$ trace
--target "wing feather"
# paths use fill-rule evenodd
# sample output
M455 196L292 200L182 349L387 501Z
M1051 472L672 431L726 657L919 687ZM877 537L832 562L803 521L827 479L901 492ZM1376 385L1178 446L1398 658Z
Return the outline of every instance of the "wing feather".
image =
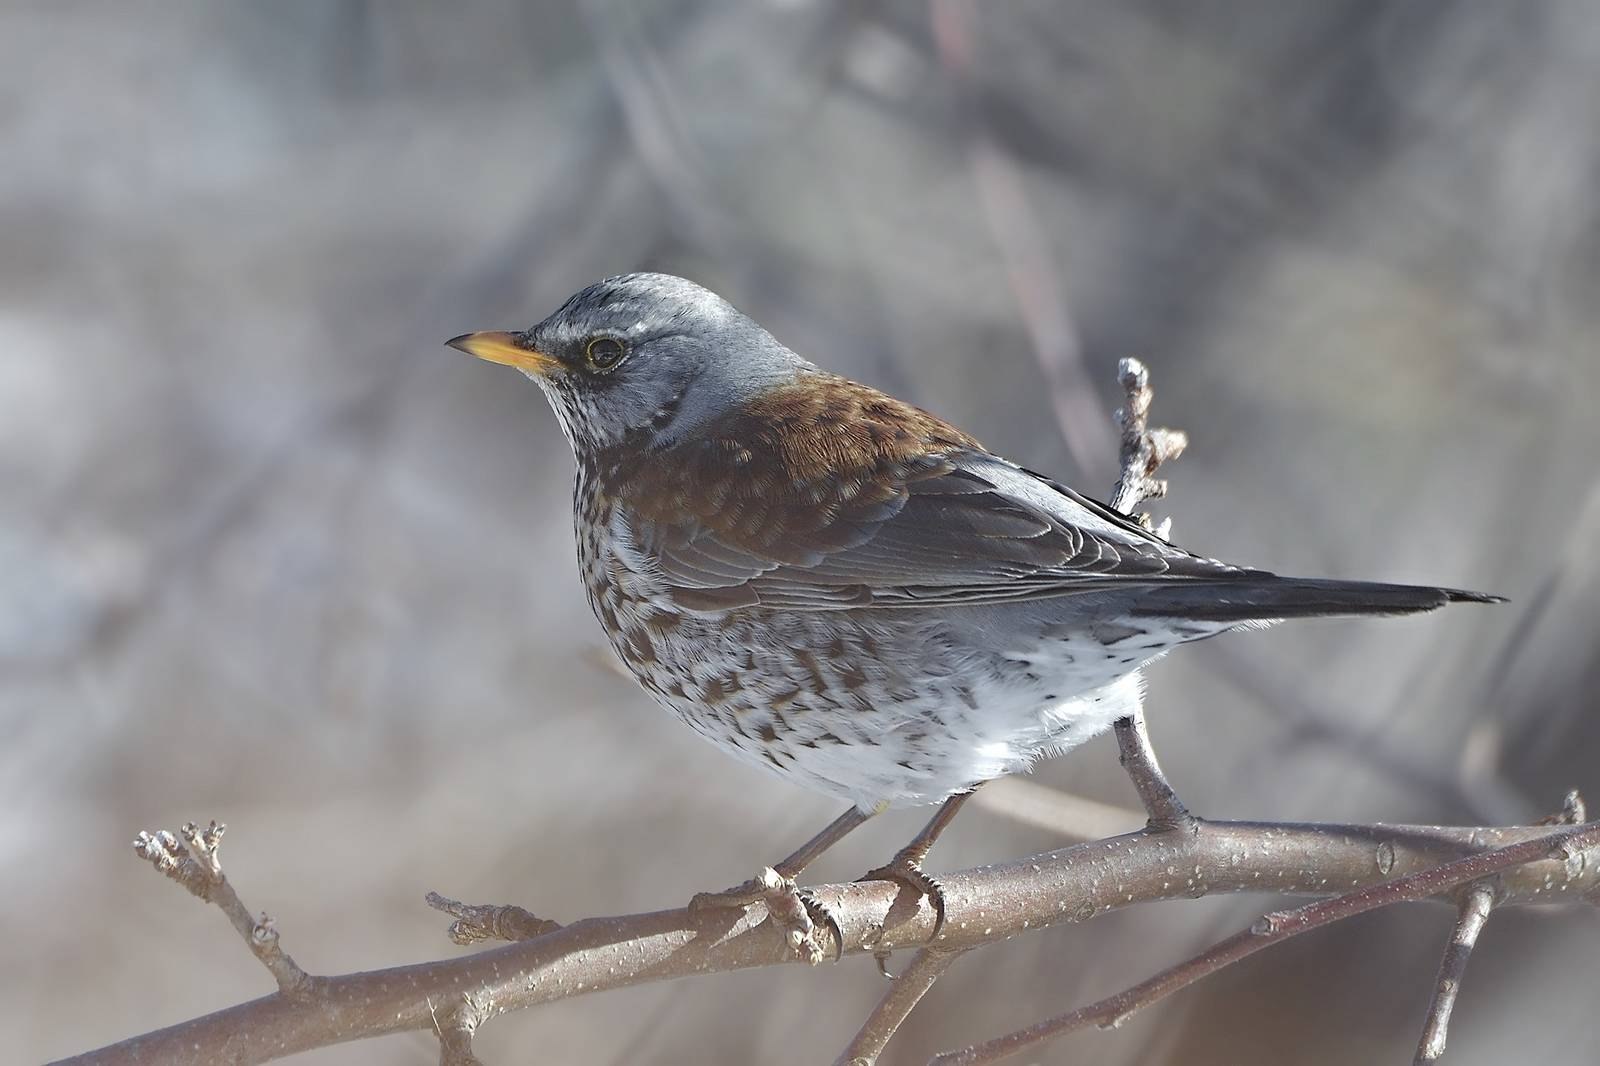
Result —
M686 609L718 611L756 605L812 610L1014 601L1197 580L1215 582L1261 575L1178 550L1100 503L985 451L976 442L933 416L845 379L817 374L794 388L777 390L715 425L704 435L634 464L621 464L612 491L625 505L634 548Z

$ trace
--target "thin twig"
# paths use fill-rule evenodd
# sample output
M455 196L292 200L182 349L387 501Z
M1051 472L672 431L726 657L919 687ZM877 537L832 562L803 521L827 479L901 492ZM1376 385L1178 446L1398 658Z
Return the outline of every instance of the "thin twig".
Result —
M1470 956L1496 902L1495 886L1486 882L1471 886L1460 898L1457 919L1442 959L1435 989L1414 1061L1419 1066L1438 1061L1445 1051L1449 1023ZM1562 809L1540 823L1575 826L1587 821L1586 805L1579 791L1573 788L1564 797ZM1577 861L1583 861L1579 851Z
M1120 428L1120 475L1109 506L1151 529L1151 516L1133 512L1145 500L1165 495L1167 483L1152 477L1162 464L1179 456L1188 442L1184 433L1166 429L1149 430L1148 421L1154 394L1147 369L1138 359L1127 358L1119 361L1118 380L1124 392L1124 404L1113 415ZM1153 830L1191 829L1195 821L1164 775L1151 744L1141 705L1114 725L1121 763L1137 790ZM1170 532L1170 520L1164 523L1159 535L1166 537Z
M1198 954L1106 999L980 1044L933 1057L929 1066L974 1066L996 1062L1067 1033L1093 1025L1116 1028L1141 1009L1267 947L1312 930L1381 907L1428 898L1542 858L1572 855L1600 843L1600 823L1591 823L1500 848L1287 911L1272 912L1257 920L1250 928L1217 943Z
M1183 432L1164 428L1149 429L1148 418L1153 396L1148 370L1138 359L1126 358L1119 361L1118 378L1124 392L1124 405L1116 411L1114 416L1121 430L1120 450L1121 474L1110 503L1111 508L1134 518L1147 528L1152 528L1150 515L1135 514L1134 509L1147 500L1166 495L1167 483L1153 477L1161 465L1179 457L1187 446L1187 436ZM1157 533L1165 538L1168 531L1165 526Z
M447 932L453 942L465 946L489 940L516 942L530 939L561 928L560 923L540 918L523 908L515 905L476 905L463 903L443 896L436 892L428 892L425 898L427 905L457 918L448 928Z
M1586 804L1579 790L1573 788L1565 796L1561 810L1541 820L1539 824L1566 825L1576 825L1588 821Z
M835 1061L835 1066L872 1066L909 1013L943 973L963 952L925 948L917 952L910 964L895 979L850 1043Z
M141 830L134 842L135 851L153 865L156 870L181 885L198 898L214 904L222 911L253 953L271 973L281 991L290 995L301 995L309 989L313 979L282 949L274 921L265 913L254 919L224 874L220 859L220 843L227 826L212 820L204 830L192 822L184 824L180 831L182 839L165 829L152 833Z
M1114 725L1121 764L1132 781L1148 815L1150 829L1154 831L1193 830L1196 820L1179 798L1162 771L1151 745L1141 708L1131 715L1118 720Z
M1425 1066L1440 1060L1445 1049L1450 1018L1470 955L1494 905L1494 890L1489 884L1474 885L1462 896L1456 922L1442 959L1435 990L1414 1061L1415 1066Z

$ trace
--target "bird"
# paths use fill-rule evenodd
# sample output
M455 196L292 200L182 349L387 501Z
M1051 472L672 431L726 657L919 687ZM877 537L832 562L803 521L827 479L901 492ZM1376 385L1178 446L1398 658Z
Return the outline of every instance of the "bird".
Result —
M931 413L803 359L722 297L683 277L643 272L612 276L582 289L531 329L466 333L447 345L524 372L545 394L576 460L573 511L579 568L589 603L618 659L655 701L720 749L756 767L850 804L843 814L794 853L744 884L696 902L735 907L761 898L783 915L798 949L811 942L807 913L795 905L794 878L812 859L867 818L891 807L944 804L919 837L875 872L939 899L937 882L920 869L929 846L975 787L1076 747L1140 709L1142 668L1181 644L1288 619L1341 615L1401 615L1501 598L1460 589L1283 576L1186 552L1105 504L988 450L976 438Z

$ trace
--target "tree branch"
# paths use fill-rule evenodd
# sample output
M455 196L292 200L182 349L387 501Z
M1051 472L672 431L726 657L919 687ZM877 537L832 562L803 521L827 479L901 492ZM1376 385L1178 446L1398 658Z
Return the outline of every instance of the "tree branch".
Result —
M1600 823L1591 823L1513 844L1291 910L1268 913L1244 930L1124 991L1093 1004L969 1048L936 1056L929 1066L975 1066L992 1063L1090 1024L1115 1028L1139 1010L1262 949L1314 929L1384 906L1426 899L1543 858L1560 857L1564 863L1600 843Z
M1600 891L1600 850L1591 838L1596 829L1406 827L1201 821L1192 835L1143 831L1077 845L1020 860L942 875L947 915L937 944L943 952L967 949L1066 921L1080 921L1137 903L1238 892L1320 895L1337 886L1371 885L1509 844L1529 844L1530 862L1499 875L1500 905L1589 901ZM311 978L303 995L280 992L65 1061L83 1064L262 1062L318 1047L406 1030L435 1030L439 1005L487 995L496 1014L602 990L677 977L798 961L757 905L742 914L677 910L580 921L544 935L470 956L354 974ZM817 886L811 894L828 907L838 926L819 929L827 954L871 954L881 946L926 947L935 927L933 909L924 905L904 917L890 915L901 890L886 881ZM1550 854L1563 840L1568 851Z

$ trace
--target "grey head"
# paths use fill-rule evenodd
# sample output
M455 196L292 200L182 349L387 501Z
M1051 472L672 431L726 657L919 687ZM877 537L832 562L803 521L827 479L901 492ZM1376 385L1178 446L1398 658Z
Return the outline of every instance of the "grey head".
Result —
M655 273L632 273L607 278L574 294L550 316L522 333L469 333L448 343L475 356L517 367L538 384L550 402L573 449L581 457L628 442L664 448L773 385L784 383L815 369L721 297L684 278Z

